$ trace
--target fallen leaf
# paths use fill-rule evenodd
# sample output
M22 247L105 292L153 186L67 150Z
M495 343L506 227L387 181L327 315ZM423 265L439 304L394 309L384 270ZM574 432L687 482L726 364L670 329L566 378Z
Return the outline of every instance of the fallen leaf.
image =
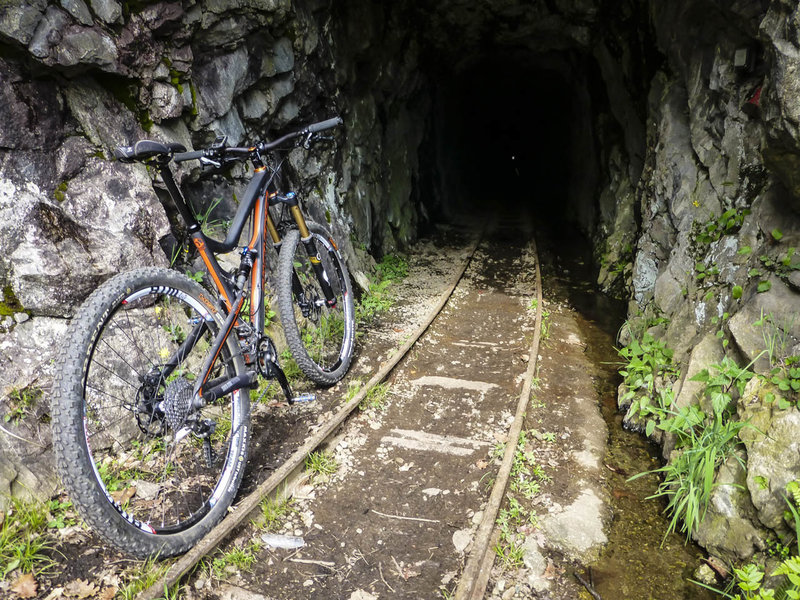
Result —
M81 525L72 525L74 526L69 526L56 530L56 535L58 535L61 541L63 541L75 544L79 544L86 541L91 537L88 531L84 529Z
M80 600L93 596L97 593L99 589L97 585L93 583L89 583L87 580L77 579L72 581L65 586L65 594L69 597L77 598Z
M730 575L728 567L719 559L713 556L711 556L706 559L707 564L722 578L726 578Z
M558 576L559 572L557 568L554 564L552 560L548 559L547 561L547 565L543 573L542 577L546 579L554 579Z
M36 598L38 585L34 577L31 573L27 573L20 576L15 582L11 588L11 591L16 593L19 598Z
M119 588L111 586L113 587L107 587L102 591L98 597L98 600L113 600Z
M508 439L508 435L505 433L499 432L495 432L494 431L493 436L498 443L506 443Z
M131 486L125 489L110 493L111 497L120 505L124 505L128 501L135 495L136 491L136 487Z
M52 589L48 595L43 600L58 600L64 598L63 593L64 587L57 587Z

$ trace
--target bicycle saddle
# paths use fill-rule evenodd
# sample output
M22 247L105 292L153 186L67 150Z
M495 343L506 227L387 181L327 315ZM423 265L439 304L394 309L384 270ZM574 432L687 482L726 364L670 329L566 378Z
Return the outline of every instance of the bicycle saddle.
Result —
M149 140L140 140L132 146L119 146L114 151L114 157L122 162L131 163L129 162L140 161L164 154L169 154L175 152L185 152L186 150L184 146L178 143L173 143L165 144L160 142Z

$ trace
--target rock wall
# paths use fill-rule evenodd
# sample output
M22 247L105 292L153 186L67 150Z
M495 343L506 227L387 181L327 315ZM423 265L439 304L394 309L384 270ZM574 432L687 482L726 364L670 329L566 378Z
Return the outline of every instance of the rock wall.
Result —
M427 109L414 38L398 25L391 6L344 2L332 5L314 0L203 0L132 2L113 0L3 2L0 8L0 301L0 414L9 415L0 438L0 497L32 490L46 497L56 486L48 450L47 393L69 316L100 281L122 270L144 265L169 265L182 233L164 191L155 190L145 166L118 164L107 159L115 146L146 138L180 142L188 148L201 148L223 133L233 145L266 138L339 113L345 120L334 147L309 154L297 150L290 155L287 168L314 219L328 223L343 243L358 281L372 260L365 251L381 254L414 240L420 213L412 192L418 171L416 150L421 142ZM223 177L187 167L178 172L186 194L201 214L222 199L210 214L212 220L229 218L235 207L231 198L247 184L246 170L239 166Z
M700 402L700 385L688 378L726 355L764 375L788 357L800 355L800 258L794 254L800 243L800 188L798 184L800 145L798 85L800 60L800 8L789 0L720 2L706 0L650 3L650 13L658 47L666 58L651 81L646 115L646 148L640 180L622 180L602 193L627 197L633 192L642 217L631 265L619 271L631 300L629 318L634 328L647 329L674 349L683 374L675 384L678 407ZM788 531L783 519L785 483L800 478L800 416L797 392L783 392L791 402L783 407L769 401L770 381L755 378L738 401L740 419L750 419L760 430L744 429L745 451L741 456L746 472L733 459L718 473L709 511L695 538L711 552L731 560L744 560L763 547L765 538ZM601 273L601 283L609 283L608 271Z

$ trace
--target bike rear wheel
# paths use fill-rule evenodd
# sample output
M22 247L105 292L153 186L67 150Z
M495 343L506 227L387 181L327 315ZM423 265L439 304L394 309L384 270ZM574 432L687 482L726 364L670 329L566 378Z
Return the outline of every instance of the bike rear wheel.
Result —
M322 226L309 221L308 226L311 236L307 243L301 240L299 230L290 230L284 238L279 251L276 293L279 312L286 339L295 361L306 376L319 385L329 386L339 381L346 373L352 360L355 337L355 325L353 297L349 274L330 233ZM334 297L329 300L326 296L321 282L314 268L316 262L321 267L323 280L327 281Z
M222 519L237 491L246 462L249 433L250 406L248 389L240 389L198 410L191 409L191 398L204 361L223 318L206 291L187 277L166 269L150 268L123 273L107 281L88 298L73 320L54 389L52 412L55 456L63 482L84 519L110 543L133 556L168 556L185 552ZM235 336L230 336L223 346L210 377L227 378L246 371Z

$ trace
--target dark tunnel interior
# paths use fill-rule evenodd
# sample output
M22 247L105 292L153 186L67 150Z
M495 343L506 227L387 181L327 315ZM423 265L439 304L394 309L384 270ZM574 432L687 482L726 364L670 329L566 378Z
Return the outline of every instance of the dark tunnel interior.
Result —
M436 86L432 144L435 148L442 192L437 201L441 218L456 219L463 215L484 218L490 213L502 217L535 217L537 222L564 222L588 233L593 224L597 186L597 159L594 142L591 93L584 74L575 74L572 62L564 58L499 52L485 55L446 77L440 77Z

